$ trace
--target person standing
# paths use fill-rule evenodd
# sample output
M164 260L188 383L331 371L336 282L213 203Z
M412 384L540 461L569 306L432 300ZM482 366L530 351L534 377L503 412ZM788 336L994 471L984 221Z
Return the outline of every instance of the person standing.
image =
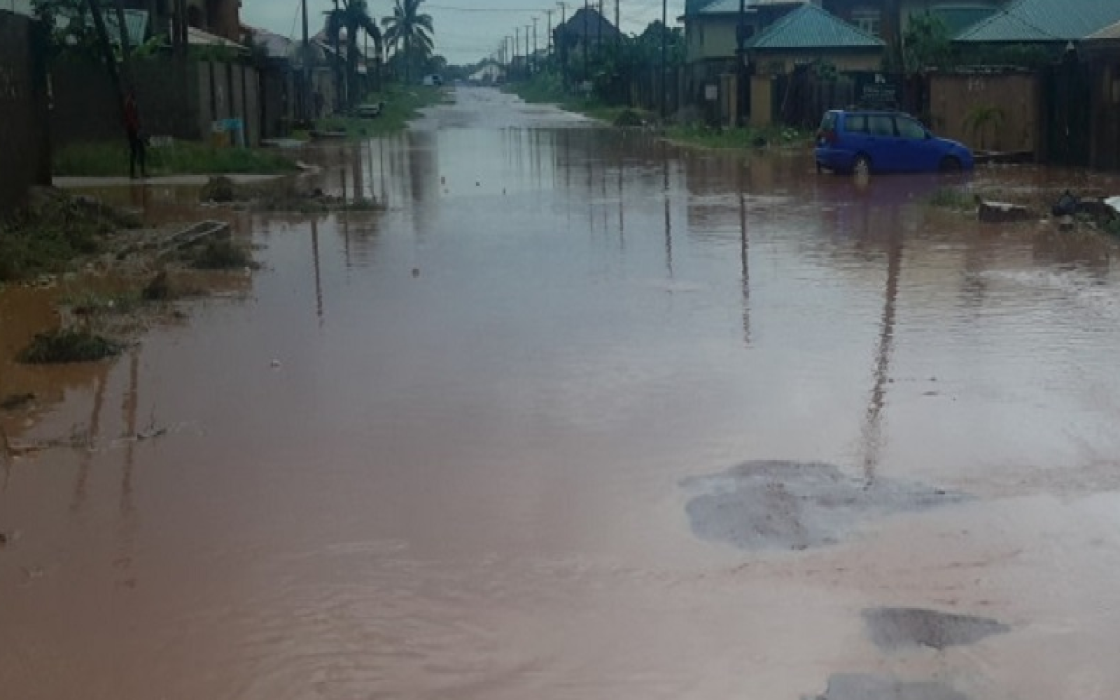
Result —
M138 164L142 178L147 178L146 167L146 156L144 138L142 134L142 127L134 90L130 89L125 100L124 109L124 120L130 151L130 179L137 179L136 171Z

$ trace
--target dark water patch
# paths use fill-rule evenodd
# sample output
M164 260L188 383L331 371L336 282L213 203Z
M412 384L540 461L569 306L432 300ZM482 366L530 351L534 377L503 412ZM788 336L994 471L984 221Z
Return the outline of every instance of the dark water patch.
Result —
M861 674L838 674L831 677L825 694L810 700L970 700L967 696L943 683L930 681L918 682L907 682Z
M867 624L870 638L881 649L889 650L917 646L925 646L940 650L950 646L971 644L991 635L1006 633L1011 628L993 619L945 613L927 609L905 608L876 608L865 610L863 614Z
M879 478L869 482L849 477L834 465L780 461L751 461L715 475L685 479L681 484L695 494L686 507L694 533L703 539L729 543L744 549L804 549L836 544L863 520L899 513L921 511L962 501L965 496L924 485Z

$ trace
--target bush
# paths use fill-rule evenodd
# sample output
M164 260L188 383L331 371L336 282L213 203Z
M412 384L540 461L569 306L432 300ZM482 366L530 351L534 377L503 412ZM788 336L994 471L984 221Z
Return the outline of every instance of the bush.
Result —
M203 248L194 255L191 264L194 268L204 270L222 270L251 268L256 266L248 251L228 241L211 241Z
M122 345L98 335L82 330L60 330L36 335L30 346L19 355L18 361L29 364L58 364L96 361L119 354L123 349Z

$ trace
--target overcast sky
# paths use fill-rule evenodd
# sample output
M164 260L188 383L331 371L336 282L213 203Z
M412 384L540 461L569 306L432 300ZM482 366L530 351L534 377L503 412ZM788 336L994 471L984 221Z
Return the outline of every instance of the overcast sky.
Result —
M532 37L533 17L538 17L537 30L538 48L545 48L548 19L544 11L555 10L551 19L555 25L560 19L560 8L555 0L425 0L422 8L434 19L436 51L454 64L473 63L494 53L505 35L513 36L516 28L524 35L526 24ZM300 31L299 14L300 0L243 0L241 14L244 23L296 38ZM613 23L616 1L620 2L621 29L627 33L636 33L661 15L661 0L603 0L603 12ZM308 0L312 34L321 29L323 13L334 5L330 0ZM371 12L378 19L391 13L394 0L369 0ZM668 0L670 25L683 12L684 0ZM583 0L569 0L568 15L583 4Z

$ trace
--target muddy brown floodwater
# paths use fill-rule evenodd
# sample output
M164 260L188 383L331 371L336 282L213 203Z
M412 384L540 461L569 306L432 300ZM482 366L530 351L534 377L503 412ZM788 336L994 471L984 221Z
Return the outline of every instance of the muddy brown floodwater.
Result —
M1107 700L1120 689L1120 370L1120 250L1105 236L1058 237L1046 223L991 228L923 203L942 180L879 177L866 186L816 173L804 152L728 155L676 149L641 133L622 133L486 90L459 90L457 104L440 107L402 136L306 154L327 165L322 186L381 197L385 213L314 218L256 215L239 228L264 264L246 294L194 303L189 322L155 329L116 363L49 371L14 365L12 350L52 320L46 293L12 288L0 295L0 394L36 393L35 405L0 413L9 438L23 442L80 434L88 439L0 463L0 695L23 700L554 699ZM1070 183L1120 191L1115 180L1065 170L984 169L957 184L1030 189ZM152 194L176 211L191 197ZM146 441L133 438L154 426L168 431Z

